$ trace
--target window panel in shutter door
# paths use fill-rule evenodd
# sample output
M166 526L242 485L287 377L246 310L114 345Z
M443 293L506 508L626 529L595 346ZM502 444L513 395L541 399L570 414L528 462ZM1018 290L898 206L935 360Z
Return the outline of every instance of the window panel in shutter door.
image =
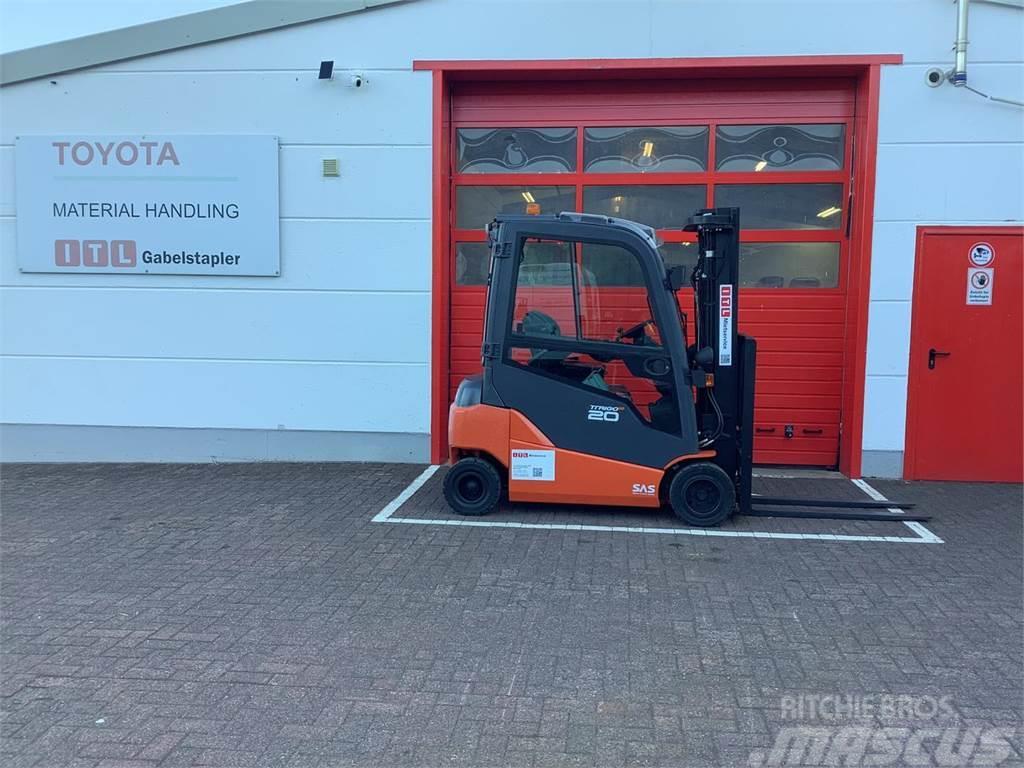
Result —
M636 173L699 172L707 169L709 130L707 126L675 127L602 127L586 128L584 132L584 171L594 173Z
M809 125L743 125L719 126L716 130L716 170L729 172L818 171L842 170L844 162L845 141L845 126L838 124Z
M457 172L466 174L479 173L568 173L576 170L576 152L577 140L575 128L521 128L477 129L458 129L457 136Z

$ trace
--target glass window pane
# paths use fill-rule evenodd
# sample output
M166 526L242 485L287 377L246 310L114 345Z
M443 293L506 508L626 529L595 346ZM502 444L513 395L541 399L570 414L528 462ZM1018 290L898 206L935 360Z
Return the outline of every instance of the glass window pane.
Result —
M662 243L658 249L665 263L667 268L678 266L684 266L688 271L688 275L696 265L698 250L697 244L692 242L683 242L681 243Z
M599 244L584 244L582 251L582 260L584 283L599 286L644 286L645 282L641 267L635 258L627 252L628 258L622 258L623 249L618 246Z
M582 273L585 277L580 293L580 317L582 338L596 341L660 345L660 338L654 323L642 268L636 254L618 245L584 243L582 247L581 256ZM648 325L629 338L617 338L619 330L631 328L648 321Z
M842 221L842 200L843 184L754 184L750 185L716 185L715 190L715 206L739 207L741 226L745 229L800 229L805 230L838 229Z
M821 125L755 125L719 126L716 130L716 169L722 171L783 171L842 170L844 159L845 126L841 124Z
M572 244L562 241L543 241L531 239L525 243L516 278L516 288L512 324L513 332L531 335L543 335L576 337L575 307L573 295L573 279L572 262L574 251Z
M590 172L618 173L633 172L669 172L702 171L707 169L709 129L706 125L685 127L622 127L586 128L584 136L584 170Z
M739 267L741 286L753 288L836 288L839 282L840 248L839 243L740 243Z
M553 187L545 186L459 186L456 191L456 228L479 229L489 224L497 213L526 214L528 204L535 204L540 208L533 213L555 214L575 210L575 189L570 186Z
M457 173L532 173L539 172L556 173L573 172L576 168L577 132L575 128L541 128L461 129L457 130Z
M455 273L457 286L481 286L486 285L488 276L490 251L488 244L483 242L456 243Z
M702 185L619 185L584 187L584 212L612 216L632 220L657 229L681 228L697 209L706 207L706 187Z

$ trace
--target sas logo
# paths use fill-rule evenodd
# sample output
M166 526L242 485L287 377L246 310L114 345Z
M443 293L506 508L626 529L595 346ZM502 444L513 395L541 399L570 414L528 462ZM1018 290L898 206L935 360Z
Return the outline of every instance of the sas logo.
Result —
M633 495L653 496L656 492L656 488L654 484L633 483L632 490Z
M612 406L590 405L587 417L588 420L602 422L618 422L620 419L620 413L624 410L624 406Z

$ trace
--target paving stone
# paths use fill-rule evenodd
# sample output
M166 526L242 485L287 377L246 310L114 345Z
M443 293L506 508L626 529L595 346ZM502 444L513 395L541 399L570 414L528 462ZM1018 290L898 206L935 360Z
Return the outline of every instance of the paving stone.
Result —
M1020 486L878 481L875 486L890 497L916 501L945 545L777 540L557 530L371 523L371 517L418 475L422 467L378 464L268 464L264 465L7 465L0 468L0 765L54 768L229 766L739 766L768 753L791 725L828 726L835 720L792 720L784 702L827 696L934 698L951 702L945 727L1010 728L1008 765L1021 765L1022 677L1022 498ZM504 505L490 520L598 525L677 526L665 513ZM914 536L904 525L737 519L722 530ZM865 498L849 481L758 479L762 494ZM402 517L462 521L448 513L440 493L443 469L399 511ZM876 714L838 724L914 728L933 721Z

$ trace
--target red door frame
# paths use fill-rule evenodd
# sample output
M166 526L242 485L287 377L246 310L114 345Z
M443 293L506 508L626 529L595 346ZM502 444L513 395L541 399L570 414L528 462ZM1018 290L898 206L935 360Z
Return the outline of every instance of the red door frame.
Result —
M915 248L914 291L910 332L910 361L920 359L921 348L925 346L920 327L923 322L917 301L918 289L922 279L925 266L922 256L925 238L930 235L966 235L979 237L1024 234L1024 229L1018 226L994 224L974 226L949 226L937 225L917 227ZM919 479L915 470L916 448L916 426L919 415L916 401L912 394L919 385L920 370L911 364L908 373L907 402L905 429L903 479L910 480Z
M449 349L450 199L451 83L469 80L521 80L644 79L700 77L760 78L765 77L855 77L857 84L854 132L859 139L852 169L853 208L850 224L850 260L848 293L846 359L843 387L839 469L849 477L860 477L871 251L881 65L902 63L902 54L843 56L740 57L505 61L414 61L413 70L433 72L432 163L433 221L432 244L431 461L438 464L446 457Z

